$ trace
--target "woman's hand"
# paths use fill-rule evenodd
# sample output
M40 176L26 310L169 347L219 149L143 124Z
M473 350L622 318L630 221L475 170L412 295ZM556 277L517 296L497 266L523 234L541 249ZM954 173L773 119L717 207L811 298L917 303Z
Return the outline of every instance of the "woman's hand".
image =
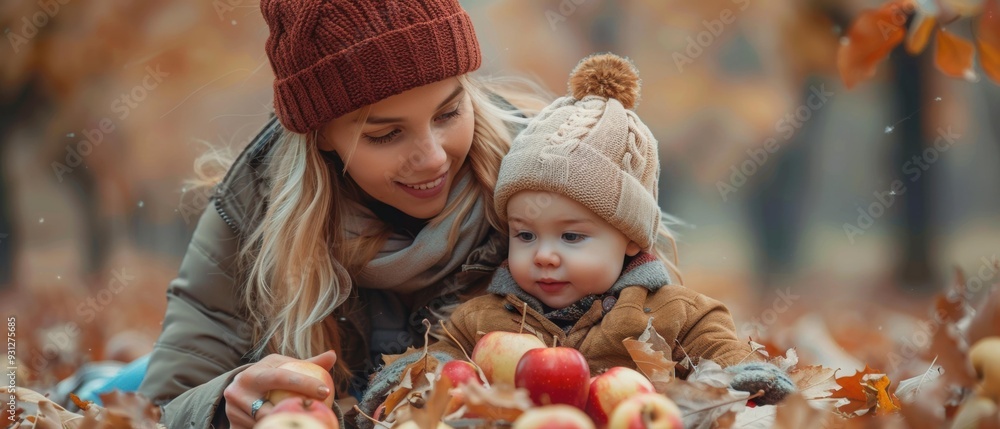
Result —
M232 428L252 428L257 421L267 416L274 405L266 401L252 418L251 413L251 404L258 399L265 399L269 391L279 389L291 391L321 401L332 393L322 381L290 370L277 368L284 363L297 360L283 355L271 354L247 368L236 376L224 392L226 415ZM314 363L329 371L336 361L336 355L332 350L306 360Z

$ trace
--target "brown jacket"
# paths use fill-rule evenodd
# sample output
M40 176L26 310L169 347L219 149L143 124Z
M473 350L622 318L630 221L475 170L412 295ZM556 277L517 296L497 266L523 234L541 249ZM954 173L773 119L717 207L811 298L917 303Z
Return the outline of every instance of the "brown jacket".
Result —
M672 359L679 362L685 357L710 359L725 367L747 360L754 360L748 342L738 339L732 317L724 304L685 287L673 284L664 265L649 254L642 253L631 260L618 280L606 294L618 299L597 299L567 331L545 316L541 302L517 287L505 262L496 272L488 289L489 294L475 298L459 306L445 325L458 342L446 338L430 346L429 351L440 360L464 358L458 344L470 355L477 341L483 334L494 331L519 332L522 309L527 302L525 331L537 333L547 345L557 338L560 345L578 349L588 361L593 375L615 366L637 368L621 342L628 338L639 338L651 317L654 329L673 347ZM361 406L362 410L369 411L383 401L392 380L399 380L403 368L421 354L419 349L387 366L375 376ZM683 378L687 375L679 368L678 375Z
M233 377L252 363L252 331L247 321L247 311L239 297L245 280L236 260L239 247L264 215L269 187L264 172L280 128L276 119L272 119L262 132L236 160L201 215L178 274L167 290L167 306L162 332L154 347L146 374L138 391L164 407L162 422L167 426L194 429L225 426L222 393ZM356 309L349 314L339 310L327 318L326 323L339 325L344 333L345 342L340 359L347 362L355 375L351 388L359 393L365 390L368 375L380 360L378 352L401 353L412 343L422 343L421 320L443 305L457 301L458 294L488 283L491 272L505 259L507 239L504 234L493 233L469 253L461 270L452 274L449 283L463 288L452 292L429 287L413 296L415 311L410 314L391 293L363 290L349 299L356 304L339 307Z

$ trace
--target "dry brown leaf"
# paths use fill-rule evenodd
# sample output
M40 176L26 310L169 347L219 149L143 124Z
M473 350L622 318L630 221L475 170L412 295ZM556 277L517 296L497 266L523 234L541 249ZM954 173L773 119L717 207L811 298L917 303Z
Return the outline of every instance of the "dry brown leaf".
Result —
M458 388L464 398L469 413L473 414L485 419L512 422L524 412L534 406L527 391L523 389L518 389L508 385L498 385L487 388L476 383L465 383Z
M864 11L854 22L844 37L838 50L837 59L838 68L842 79L847 87L851 88L860 82L874 76L878 64L904 39L906 32L902 26L906 22L899 22L898 12L901 6L898 1L889 1L878 9Z
M54 409L60 422L79 416L77 414L73 413L54 403L40 393L24 388L18 387L15 395L19 401L32 404L38 405L43 402L50 402L55 407Z
M388 355L383 355L383 360L384 366L389 366L400 358L408 354L415 352L415 348L411 346L407 348L404 352L400 354Z
M815 408L808 403L807 398L797 392L785 398L777 407L775 420L773 428L780 429L817 428L827 427L826 424L831 414L825 410Z
M798 364L799 358L794 348L789 348L783 356L776 356L768 361L770 363L776 366L780 369L787 372L796 365Z
M832 390L838 389L839 385L836 380L836 369L829 368L817 365L793 369L787 374L795 384L801 395L808 399L812 399L829 397Z
M938 379L943 372L943 370L940 366L936 366L936 360L930 363L930 366L924 373L899 382L893 394L901 400L905 404L913 403L917 400L921 391L927 387L935 386Z
M38 408L35 416L34 427L36 429L62 429L63 413L64 409L53 402L48 400L44 400L37 403Z
M428 393L426 404L422 409L412 409L411 414L413 421L417 423L418 427L424 429L432 429L437 428L438 423L442 421L448 406L450 397L449 393L450 385L450 381L443 378L440 373L441 365L433 376L435 380L433 387Z
M672 350L665 340L655 330L652 325L652 317L650 317L645 330L641 336L637 339L628 338L623 341L623 345L641 372L653 382L668 382L675 377L675 368L677 363L671 360Z
M937 48L935 56L935 65L942 73L950 77L967 79L971 80L976 76L973 67L974 47L970 41L939 28L937 31Z
M718 387L699 382L691 382L686 380L677 379L664 385L664 394L675 402L681 410L684 427L688 429L706 429L712 427L713 423L729 413L738 413L746 408L746 402L751 396L746 392L731 390L726 387Z

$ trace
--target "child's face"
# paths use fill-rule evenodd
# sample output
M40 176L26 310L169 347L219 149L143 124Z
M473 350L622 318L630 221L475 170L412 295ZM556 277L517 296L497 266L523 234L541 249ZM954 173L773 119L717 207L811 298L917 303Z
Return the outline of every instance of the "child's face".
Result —
M510 198L507 209L510 235L509 264L513 278L522 289L552 308L563 308L591 294L602 294L612 286L621 274L625 256L633 256L639 252L639 246L607 222L579 203L559 194L533 191L522 191Z

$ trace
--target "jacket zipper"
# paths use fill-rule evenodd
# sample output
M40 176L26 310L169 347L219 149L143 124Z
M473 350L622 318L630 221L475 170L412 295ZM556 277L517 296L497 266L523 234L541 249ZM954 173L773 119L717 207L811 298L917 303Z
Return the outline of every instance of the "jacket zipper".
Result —
M239 235L240 232L234 222L221 206L221 192L217 191L216 194L214 205L217 212L223 220L235 234Z

